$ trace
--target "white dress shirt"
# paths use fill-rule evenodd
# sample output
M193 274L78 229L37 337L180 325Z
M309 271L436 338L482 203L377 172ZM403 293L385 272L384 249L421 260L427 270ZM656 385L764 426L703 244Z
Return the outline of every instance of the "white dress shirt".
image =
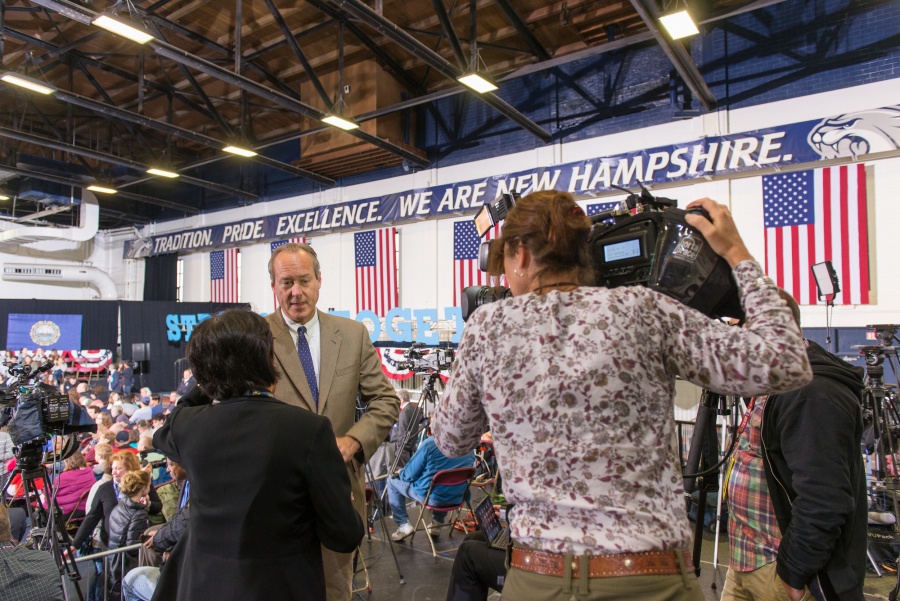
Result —
M306 330L306 337L310 350L314 366L317 386L320 384L320 361L321 333L320 322L318 318L318 310L309 322L305 324ZM291 333L295 349L298 345L299 335L298 329L303 325L293 321L282 310L282 315Z

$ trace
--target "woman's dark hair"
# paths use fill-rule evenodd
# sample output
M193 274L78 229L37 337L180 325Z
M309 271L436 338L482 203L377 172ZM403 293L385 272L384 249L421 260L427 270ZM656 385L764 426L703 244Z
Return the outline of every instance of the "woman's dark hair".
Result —
M490 247L488 271L495 276L504 273L504 253L514 253L519 243L524 244L539 267L534 279L540 284L545 274L575 270L574 283L588 285L594 282L593 267L587 240L592 224L570 193L553 190L536 192L522 197L508 213L503 225L501 236Z
M198 384L207 395L214 399L222 400L241 395L253 388L269 388L277 381L277 373L273 364L274 356L273 336L265 320L257 314L243 309L231 309L211 316L195 327L187 345L186 356Z

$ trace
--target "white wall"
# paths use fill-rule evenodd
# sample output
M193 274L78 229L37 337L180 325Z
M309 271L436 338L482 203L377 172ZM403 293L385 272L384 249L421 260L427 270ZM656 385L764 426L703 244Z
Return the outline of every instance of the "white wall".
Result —
M900 79L728 112L722 111L701 117L610 136L564 144L557 143L536 150L479 161L475 163L436 168L383 181L332 189L306 195L148 226L143 233L151 235L250 218L487 176L626 152L649 147L803 121L896 103L900 86ZM835 308L833 325L837 327L859 327L875 322L900 323L900 282L891 266L895 223L900 223L900 205L895 199L900 186L900 158L862 158L870 168L870 228L874 305ZM400 306L412 308L441 308L452 305L452 224L455 218L408 223L400 226ZM656 187L653 191L679 200L681 207L696 197L707 196L729 204L750 251L759 259L764 259L761 175L725 180L696 180L668 188ZM355 312L355 299L353 231L311 237L322 264L323 284L319 307ZM123 297L138 298L143 277L139 269L129 269L121 260L121 239L111 239L103 245L95 240L77 249L41 251L40 256L29 256L29 260L42 261L58 258L90 262L112 274ZM242 247L242 278L241 299L263 314L274 309L266 266L270 250L268 242ZM209 301L209 254L203 252L184 255L184 301ZM2 282L4 298L91 298L90 291L80 288ZM803 321L808 328L825 326L824 309L817 307L802 307ZM0 262L21 260L20 256L0 254Z

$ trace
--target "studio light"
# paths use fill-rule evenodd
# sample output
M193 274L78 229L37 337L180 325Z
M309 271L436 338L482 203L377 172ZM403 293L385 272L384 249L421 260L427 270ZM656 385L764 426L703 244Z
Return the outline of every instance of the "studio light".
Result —
M242 147L234 145L229 145L225 147L224 146L223 151L240 156L249 158L257 155L258 153L252 150Z
M35 92L46 95L53 93L55 89L35 80L34 79L11 72L5 72L0 78L2 80L6 82L29 90Z
M693 20L685 9L677 12L670 13L660 17L660 21L667 31L672 39L675 40L698 34L699 30Z
M117 15L106 13L101 13L98 17L93 20L92 24L102 28L140 44L144 44L154 39L153 35L139 29L123 20Z
M814 277L818 292L818 298L828 303L833 301L837 293L841 290L837 274L830 260L811 265L811 270Z

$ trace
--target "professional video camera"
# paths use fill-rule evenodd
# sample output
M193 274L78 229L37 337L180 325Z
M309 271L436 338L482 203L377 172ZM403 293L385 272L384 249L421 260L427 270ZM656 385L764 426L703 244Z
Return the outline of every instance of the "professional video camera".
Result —
M414 343L402 353L406 361L397 364L397 368L401 370L409 370L419 373L439 372L449 369L454 359L454 350L450 348L426 348L424 343Z
M726 317L743 318L737 287L727 262L716 254L697 229L688 225L685 219L687 212L709 217L703 209L679 210L674 200L654 196L641 184L641 194L632 193L614 208L592 216L593 227L587 242L591 252L595 275L595 285L613 288L624 285L643 285L672 297L712 317ZM484 206L474 219L479 236L483 237L493 225L503 220L518 198L516 194L504 194ZM511 296L507 287L466 287L461 294L461 306L464 321L477 308L483 304ZM479 252L479 268L486 272L490 242L482 242Z
M29 365L12 365L9 370L10 374L5 395L0 402L0 427L8 425L8 432L17 450L17 460L29 463L40 463L42 455L40 451L45 443L53 436L81 432L91 432L96 430L96 424L82 407L70 401L54 387L40 382L40 376L53 368L53 363L48 361L34 370Z

